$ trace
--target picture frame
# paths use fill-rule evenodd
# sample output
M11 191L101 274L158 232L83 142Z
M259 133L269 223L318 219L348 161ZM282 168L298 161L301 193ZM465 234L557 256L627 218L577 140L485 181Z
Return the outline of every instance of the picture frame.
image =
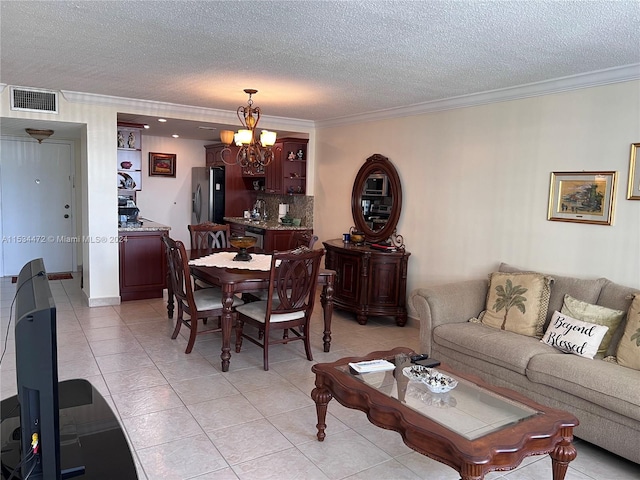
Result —
M615 202L615 193L618 173L614 171L584 172L552 172L551 177L549 195L548 213L547 220L556 221L606 225L613 225Z
M628 183L627 198L629 200L640 200L640 152L639 154L640 146L640 142L631 144L630 162ZM639 175L636 177L636 172Z
M176 154L170 154L153 152L149 152L149 176L176 177Z

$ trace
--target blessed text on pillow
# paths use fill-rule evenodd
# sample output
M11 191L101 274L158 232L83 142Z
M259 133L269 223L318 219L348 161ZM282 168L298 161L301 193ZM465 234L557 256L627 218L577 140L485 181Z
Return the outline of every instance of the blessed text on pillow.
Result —
M592 359L596 354L604 336L607 333L608 327L581 321L565 315L555 310L549 325L541 341L559 350Z

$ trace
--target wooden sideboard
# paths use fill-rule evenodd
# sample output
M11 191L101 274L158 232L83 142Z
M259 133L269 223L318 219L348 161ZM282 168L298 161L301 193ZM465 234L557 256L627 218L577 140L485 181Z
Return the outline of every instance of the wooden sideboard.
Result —
M404 326L407 320L406 299L406 287L409 252L404 251L388 252L372 249L367 245L359 246L349 243L344 243L340 238L323 242L326 252L325 267L337 272L333 298L334 306L355 313L358 323L365 325L369 316L394 316L398 326Z

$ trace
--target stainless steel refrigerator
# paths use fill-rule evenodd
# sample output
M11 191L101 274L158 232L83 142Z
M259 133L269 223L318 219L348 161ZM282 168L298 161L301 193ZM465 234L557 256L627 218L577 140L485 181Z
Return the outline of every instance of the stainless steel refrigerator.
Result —
M192 223L202 223L208 221L218 223L224 223L223 220L225 209L225 172L224 167L194 167L192 170Z

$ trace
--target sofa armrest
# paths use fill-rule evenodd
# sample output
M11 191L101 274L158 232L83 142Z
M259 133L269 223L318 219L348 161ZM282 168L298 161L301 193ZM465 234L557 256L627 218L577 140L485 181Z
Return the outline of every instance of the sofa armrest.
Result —
M411 292L409 296L409 307L418 313L420 321L420 339L421 353L431 353L432 331L436 326L447 323L460 323L468 321L470 318L478 316L485 306L488 287L488 279L476 279L418 289Z

